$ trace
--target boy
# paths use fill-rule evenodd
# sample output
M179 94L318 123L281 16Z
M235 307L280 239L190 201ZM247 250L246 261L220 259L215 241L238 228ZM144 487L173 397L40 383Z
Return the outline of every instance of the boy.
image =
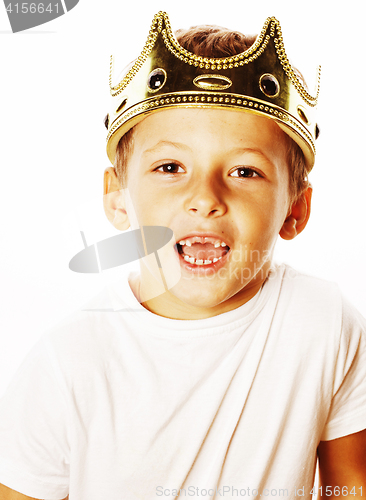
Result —
M107 153L115 167L105 170L105 211L117 229L164 226L174 231L175 243L162 249L157 260L143 259L140 275L109 290L100 300L105 309L83 310L46 335L26 361L2 402L0 424L0 466L1 498L135 499L168 498L304 497L363 498L366 486L366 380L365 321L341 296L336 286L273 264L272 255L277 235L290 240L305 228L310 212L311 190L305 177L314 164L316 127L312 112L317 99L309 95L287 60L277 20L269 19L253 45L240 34L206 28L179 33L179 44L173 37L166 14L156 15L144 51L117 86L111 79L111 92L115 102L106 122L108 129ZM315 492L313 485L317 455L319 459L321 484ZM170 278L178 262L181 276L178 282Z

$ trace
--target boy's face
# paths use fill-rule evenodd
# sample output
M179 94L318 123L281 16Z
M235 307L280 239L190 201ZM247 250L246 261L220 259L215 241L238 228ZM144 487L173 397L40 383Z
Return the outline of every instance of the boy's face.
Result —
M288 165L286 161L287 143L285 135L272 120L243 112L192 108L167 110L151 114L135 127L133 151L128 161L127 188L140 226L152 225L167 226L173 230L177 244L183 240L187 243L171 249L179 260L182 277L174 287L144 305L158 314L178 319L191 319L212 316L235 308L253 297L266 279L275 242L289 212L290 204ZM151 281L148 269L143 267L141 277L141 287L148 286Z

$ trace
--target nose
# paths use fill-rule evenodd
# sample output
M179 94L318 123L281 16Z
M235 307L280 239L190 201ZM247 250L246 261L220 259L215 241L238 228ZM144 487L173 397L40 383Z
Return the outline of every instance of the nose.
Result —
M219 217L225 214L227 210L226 204L223 199L223 187L218 180L212 180L200 178L195 181L189 188L186 204L186 208L191 215L199 216L207 218L208 217Z

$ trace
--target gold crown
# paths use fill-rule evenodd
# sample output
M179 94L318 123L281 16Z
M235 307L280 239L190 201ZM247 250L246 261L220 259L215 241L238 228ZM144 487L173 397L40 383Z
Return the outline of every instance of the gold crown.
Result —
M300 146L304 154L308 170L313 167L315 159L315 140L318 134L318 128L315 119L315 109L319 92L320 66L318 69L316 97L310 95L291 65L285 52L280 24L274 17L267 18L262 31L252 46L240 54L223 58L209 58L196 55L186 50L180 45L172 32L167 14L160 11L154 18L147 41L141 54L123 78L117 85L113 85L113 56L110 65L110 90L112 97L111 110L104 123L108 129L107 142L107 153L110 160L114 164L116 149L121 137L136 124L152 112L173 108L229 108L235 110L248 112L271 118Z

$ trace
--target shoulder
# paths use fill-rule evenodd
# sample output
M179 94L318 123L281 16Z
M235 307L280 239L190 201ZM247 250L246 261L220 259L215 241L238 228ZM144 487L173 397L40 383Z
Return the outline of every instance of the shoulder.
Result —
M365 336L366 322L362 316L347 300L336 283L315 277L298 271L287 265L282 265L275 268L275 273L280 273L282 277L281 288L278 301L278 310L283 312L286 322L306 330L309 336L314 335L319 339L329 337L339 345L341 341L347 343L361 336Z
M281 293L291 302L300 304L303 309L307 311L321 311L328 316L333 315L338 317L344 330L347 330L352 324L364 329L366 324L366 320L348 300L343 294L337 283L320 278L300 272L287 265L281 265L280 267L283 273Z
M283 275L282 288L285 293L295 293L297 299L314 304L314 299L320 299L322 302L336 299L341 304L341 293L338 285L334 282L313 276L296 270L290 266L285 264L278 267L283 270Z
M70 314L44 333L40 342L43 351L52 365L64 374L75 372L98 370L99 365L102 369L107 360L117 356L126 344L126 337L130 336L134 328L139 328L139 314L132 315L126 303L124 308L119 301L119 308L115 309L115 303L110 294L110 288L106 287L99 294L88 301L79 309Z
M280 300L287 303L287 310L297 310L299 314L310 316L315 318L321 316L327 317L328 321L332 318L338 322L342 322L342 308L343 298L339 287L336 283L312 276L298 271L287 265L281 265L283 273Z

